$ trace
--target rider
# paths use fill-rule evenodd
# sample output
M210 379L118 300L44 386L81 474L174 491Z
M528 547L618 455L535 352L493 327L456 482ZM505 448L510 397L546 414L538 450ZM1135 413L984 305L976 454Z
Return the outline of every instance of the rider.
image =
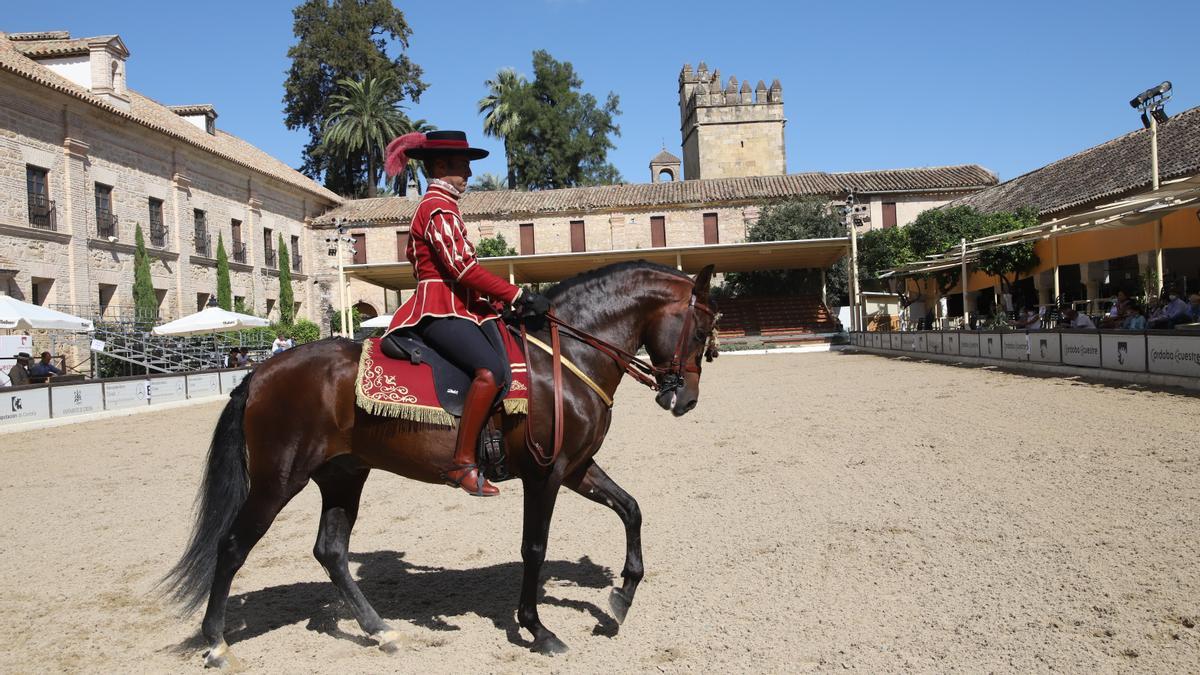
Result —
M476 461L477 440L503 384L508 356L498 352L480 327L498 316L489 300L512 304L522 315L539 315L548 312L549 302L544 296L521 289L482 268L477 261L457 204L465 190L471 173L469 162L489 155L486 150L470 147L463 131L436 131L427 133L412 133L399 137L388 146L385 167L389 175L400 175L402 182L408 159L422 160L430 183L413 216L406 253L419 283L413 296L397 310L387 332L407 328L419 334L431 347L474 377L466 395L451 467L443 473L447 483L478 496L495 496L500 491L480 474Z

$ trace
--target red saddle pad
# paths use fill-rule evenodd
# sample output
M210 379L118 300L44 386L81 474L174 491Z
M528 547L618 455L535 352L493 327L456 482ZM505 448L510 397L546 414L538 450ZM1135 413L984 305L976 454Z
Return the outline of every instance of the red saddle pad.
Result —
M443 426L454 426L456 417L443 410L437 397L432 368L426 364L415 364L405 359L394 359L384 356L380 349L380 338L364 339L356 381L356 402L359 407L371 414ZM509 358L513 381L502 402L505 414L526 414L528 410L528 373L525 357L517 343L507 331L501 330Z

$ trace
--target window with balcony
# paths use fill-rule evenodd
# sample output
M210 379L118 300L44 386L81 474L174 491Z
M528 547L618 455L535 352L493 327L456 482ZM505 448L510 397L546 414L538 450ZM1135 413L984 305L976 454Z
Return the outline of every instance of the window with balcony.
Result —
M212 257L211 241L207 227L206 212L200 209L194 209L193 213L194 231L194 244L197 255L208 257Z
M56 230L55 206L53 201L49 199L48 188L48 169L27 165L27 180L28 216L30 225L40 229Z
M113 212L112 197L113 187L96 182L94 186L95 198L95 209L97 238L116 240L118 235L117 226L117 218Z
M246 264L247 256L245 243L242 239L242 221L235 219L231 219L231 254L234 261L238 263Z
M148 201L149 203L149 232L151 245L157 247L164 247L166 244L166 228L164 223L163 210L163 200L150 197Z
M272 268L277 266L277 256L273 240L273 231L269 228L263 228L263 240L264 262L265 266Z

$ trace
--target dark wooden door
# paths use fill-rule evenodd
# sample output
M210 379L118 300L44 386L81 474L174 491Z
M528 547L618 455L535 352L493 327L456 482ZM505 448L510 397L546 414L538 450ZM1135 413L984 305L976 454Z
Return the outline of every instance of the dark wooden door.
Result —
M583 220L575 220L570 222L571 252L577 252L586 251L585 226Z
M665 222L665 216L651 216L651 227L652 247L666 247Z
M520 246L519 253L522 255L530 255L535 253L535 247L534 226L531 222L519 225L520 231Z
M707 213L703 215L704 237L704 244L719 244L718 219L718 215L715 213Z
M355 243L351 245L354 249L353 258L353 264L365 264L367 261L366 236L365 232L352 233L352 237L356 239Z

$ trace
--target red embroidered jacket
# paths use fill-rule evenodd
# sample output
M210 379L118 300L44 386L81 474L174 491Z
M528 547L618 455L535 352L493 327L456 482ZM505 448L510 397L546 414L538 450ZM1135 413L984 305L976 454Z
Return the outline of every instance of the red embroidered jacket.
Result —
M459 211L455 191L440 181L432 181L412 220L406 256L411 263L418 282L414 295L396 311L388 331L414 326L424 317L457 317L474 321L477 325L498 317L487 299L513 303L520 294L520 289L479 266Z

